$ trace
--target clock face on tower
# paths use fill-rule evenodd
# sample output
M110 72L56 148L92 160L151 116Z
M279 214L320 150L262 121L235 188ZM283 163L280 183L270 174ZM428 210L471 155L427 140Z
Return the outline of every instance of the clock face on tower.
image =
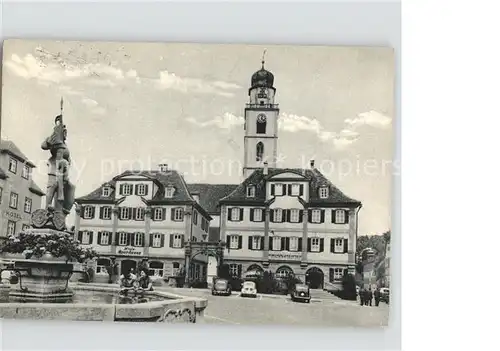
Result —
M257 121L261 123L267 122L266 121L266 115L264 114L259 114L257 117Z

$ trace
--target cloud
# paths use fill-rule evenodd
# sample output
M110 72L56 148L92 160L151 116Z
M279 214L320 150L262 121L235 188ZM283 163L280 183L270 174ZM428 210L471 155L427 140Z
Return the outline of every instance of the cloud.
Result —
M185 93L192 93L213 94L226 97L231 97L235 95L232 90L240 89L240 85L222 81L208 81L196 78L182 77L178 76L174 73L165 70L160 72L159 78L156 82L159 89L170 89Z
M207 121L201 122L189 116L186 120L191 123L196 125L199 127L205 127L214 126L223 129L229 130L236 126L240 126L244 124L244 118L227 112L221 116L217 116L212 119Z
M91 107L96 107L98 104L98 102L92 99L86 97L82 99L82 104L83 102L86 106Z
M364 125L372 126L373 127L384 128L390 126L392 122L391 118L385 115L373 110L367 112L361 113L356 117L351 119L346 119L345 122L348 125L355 128Z

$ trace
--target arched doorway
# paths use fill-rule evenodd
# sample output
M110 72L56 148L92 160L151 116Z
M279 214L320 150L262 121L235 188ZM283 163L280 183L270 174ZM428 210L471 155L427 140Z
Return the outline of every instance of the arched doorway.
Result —
M281 278L283 279L288 277L289 276L293 276L294 274L293 270L288 266L282 266L277 269L275 274L276 278Z
M132 269L134 270L134 273L137 273L137 262L133 260L126 259L121 262L121 274L124 274L128 272Z
M262 272L264 271L262 267L260 265L256 264L253 264L249 266L246 271L249 272L254 271L258 272Z
M323 288L324 280L324 274L322 270L316 267L310 267L306 272L305 276L306 284L308 284L311 289L321 289Z

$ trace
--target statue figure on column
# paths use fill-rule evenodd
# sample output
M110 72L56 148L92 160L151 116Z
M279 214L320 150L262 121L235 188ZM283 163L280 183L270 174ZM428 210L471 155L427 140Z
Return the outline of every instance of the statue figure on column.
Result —
M75 187L69 180L69 168L71 164L70 153L66 144L67 134L67 129L63 122L62 109L63 102L61 98L61 114L55 118L55 123L52 134L42 142L41 149L50 151L50 156L48 160L48 178L46 198L46 208L34 212L32 218L33 226L38 228L45 227L54 227L59 230L66 230L65 221L66 217L70 212L74 203L74 197Z

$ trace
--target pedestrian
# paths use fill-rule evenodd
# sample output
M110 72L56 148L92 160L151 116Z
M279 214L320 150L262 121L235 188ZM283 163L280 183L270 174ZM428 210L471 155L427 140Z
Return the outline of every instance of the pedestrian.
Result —
M377 288L374 292L375 304L375 306L379 306L380 298L380 289Z
M367 305L372 306L373 293L372 292L371 287L369 287L367 294Z
M361 287L359 291L360 304L362 307L365 303L365 291L363 287Z

